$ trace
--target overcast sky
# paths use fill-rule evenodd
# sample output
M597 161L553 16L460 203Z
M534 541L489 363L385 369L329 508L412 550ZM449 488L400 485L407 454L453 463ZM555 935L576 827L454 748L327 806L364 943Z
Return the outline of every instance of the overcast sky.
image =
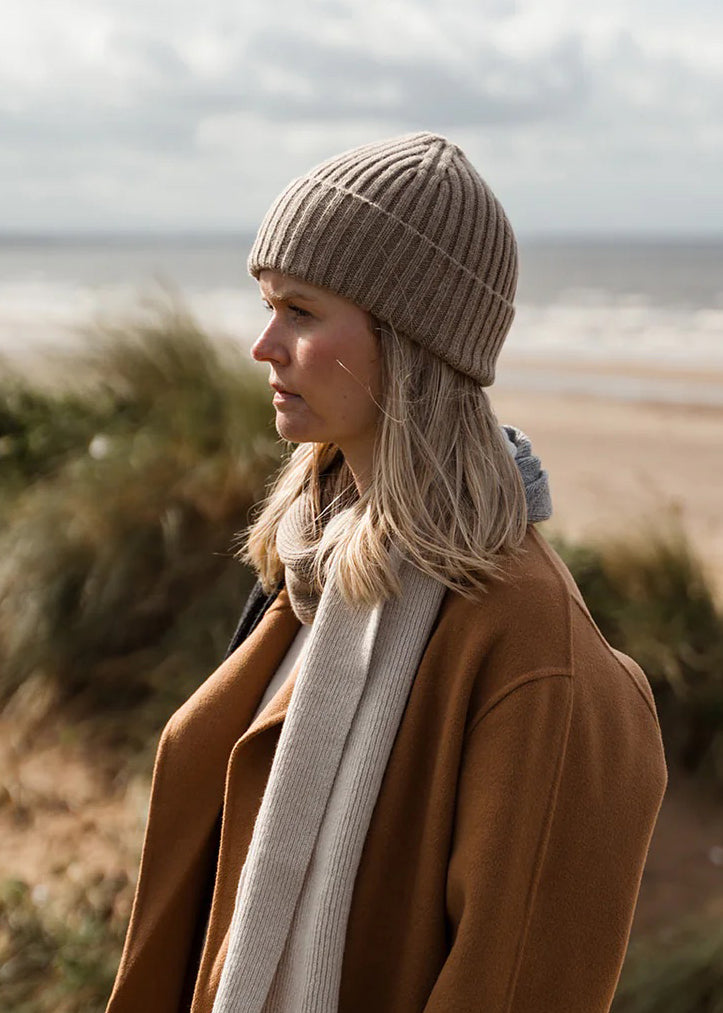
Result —
M4 0L0 36L0 231L130 230L170 231L254 228L271 200L290 178L322 159L356 144L422 128L442 132L461 145L499 196L520 235L567 233L723 234L723 4L718 0L467 0L253 0Z

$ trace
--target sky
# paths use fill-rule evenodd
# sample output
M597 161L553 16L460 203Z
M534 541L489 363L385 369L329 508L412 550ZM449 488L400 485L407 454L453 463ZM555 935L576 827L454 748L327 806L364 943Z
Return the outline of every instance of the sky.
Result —
M322 160L356 144L423 129L442 133L460 145L499 197L519 235L723 235L723 4L718 0L592 0L260 0L4 0L0 42L0 232L128 231L173 232L253 230L271 201L292 177Z

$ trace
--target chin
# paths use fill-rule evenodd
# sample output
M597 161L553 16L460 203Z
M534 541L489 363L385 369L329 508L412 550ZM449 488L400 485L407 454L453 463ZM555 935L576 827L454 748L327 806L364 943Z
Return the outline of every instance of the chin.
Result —
M289 442L296 443L319 442L327 442L324 436L313 431L309 427L301 425L295 425L288 420L277 418L276 425L277 432L281 438Z

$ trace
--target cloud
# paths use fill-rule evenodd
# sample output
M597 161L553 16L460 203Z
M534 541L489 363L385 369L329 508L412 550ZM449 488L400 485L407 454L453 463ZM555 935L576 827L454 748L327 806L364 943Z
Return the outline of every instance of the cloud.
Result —
M649 180L649 208L644 188L636 182L636 221L655 220L666 188L698 186L711 195L703 224L723 223L723 208L714 188L723 155L723 72L716 51L723 15L713 0L691 0L683 13L673 0L642 0L636 6L613 0L598 8L566 0L451 0L443 6L425 0L317 1L277 0L272 7L210 0L203 9L187 0L158 0L142 7L103 0L67 0L59 9L31 0L9 0L0 47L0 215L16 227L33 227L39 215L52 219L152 221L182 227L227 222L229 205L241 225L255 220L273 186L335 151L370 138L423 127L450 133L505 181L532 228L540 218L527 194L541 183L583 178L598 182L596 218L618 205L631 181ZM64 193L64 207L52 212L57 192ZM586 215L582 191L573 214ZM571 208L559 207L566 221Z
M563 39L529 61L507 55L492 45L481 45L464 61L449 62L432 53L425 59L409 57L383 60L365 50L318 43L308 38L301 47L298 39L264 30L254 38L253 54L245 74L248 83L241 100L245 107L261 112L277 123L299 119L337 121L353 116L396 122L422 120L445 123L450 126L500 124L511 128L525 122L554 118L581 104L587 89L586 72L578 40Z

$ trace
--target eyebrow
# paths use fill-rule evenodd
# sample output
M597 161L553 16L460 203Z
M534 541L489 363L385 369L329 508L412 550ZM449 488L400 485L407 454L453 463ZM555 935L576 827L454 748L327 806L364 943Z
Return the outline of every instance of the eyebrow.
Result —
M261 293L262 297L268 299L274 299L278 301L288 301L292 299L300 299L309 302L317 302L317 298L298 291L293 290L271 291L265 294L262 289Z

